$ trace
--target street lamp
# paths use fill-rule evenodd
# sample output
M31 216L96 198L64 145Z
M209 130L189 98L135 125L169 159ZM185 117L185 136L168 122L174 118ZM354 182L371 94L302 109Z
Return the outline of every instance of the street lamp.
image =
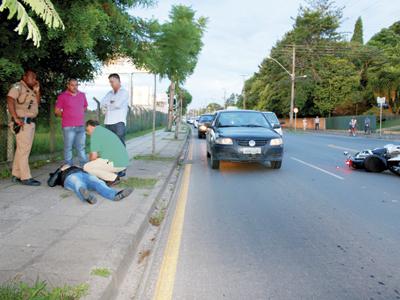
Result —
M297 114L299 111L299 110L296 106L293 111L294 111L295 119L295 124L294 122L295 126L294 124L295 128L295 132L297 129Z
M293 115L294 109L295 89L295 82L296 78L307 78L307 75L300 76L296 77L295 74L295 52L293 52L293 59L292 72L290 72L277 60L269 56L266 58L275 62L276 63L290 76L291 80L291 93L290 112L290 123L289 121L290 127L293 127Z

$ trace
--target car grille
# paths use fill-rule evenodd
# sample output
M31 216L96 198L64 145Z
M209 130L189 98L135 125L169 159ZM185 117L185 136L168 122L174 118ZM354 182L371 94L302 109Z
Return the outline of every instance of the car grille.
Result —
M255 147L259 147L264 146L269 143L269 140L258 140L254 139L254 140L256 143ZM249 145L249 141L252 139L244 139L246 140L242 139L244 140L238 140L238 145L242 146L246 146L247 148Z

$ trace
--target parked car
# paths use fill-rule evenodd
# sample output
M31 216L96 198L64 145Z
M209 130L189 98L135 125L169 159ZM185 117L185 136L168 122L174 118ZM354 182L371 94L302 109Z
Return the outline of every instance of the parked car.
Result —
M198 125L199 117L195 117L194 122L193 121L194 128L198 128Z
M198 122L198 138L205 138L208 128L211 124L213 120L214 116L214 114L203 114L205 115L201 115Z
M275 131L281 136L283 136L283 131L281 127L281 124L275 113L273 112L267 111L269 112L263 112L264 115L272 126Z
M280 135L274 131L272 126L261 112L245 110L238 110L234 111L221 111L217 112L206 136L207 142L207 155L211 168L218 169L220 165L220 161L247 162L262 162L260 163L270 162L272 168L277 169L281 168L283 156L283 141Z
M187 123L193 125L194 121L194 117L191 117L187 119Z

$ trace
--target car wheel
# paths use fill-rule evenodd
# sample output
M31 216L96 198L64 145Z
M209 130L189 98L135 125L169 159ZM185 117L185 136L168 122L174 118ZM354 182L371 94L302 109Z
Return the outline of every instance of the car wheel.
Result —
M201 139L202 139L202 136L199 132L198 134L198 138Z
M219 169L220 165L220 161L215 159L212 154L209 154L209 158L211 167L213 169Z
M211 156L209 152L207 150L207 158L210 158Z
M282 165L282 161L271 161L271 168L274 169L280 169Z

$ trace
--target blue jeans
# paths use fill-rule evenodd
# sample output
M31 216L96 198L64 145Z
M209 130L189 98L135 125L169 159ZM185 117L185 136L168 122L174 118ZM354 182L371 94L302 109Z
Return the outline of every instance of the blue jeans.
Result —
M69 190L74 192L78 196L80 200L85 201L79 190L81 187L88 190L95 191L99 194L105 198L110 200L114 200L117 191L107 186L104 181L101 180L95 176L89 174L84 172L77 172L67 176L64 182L64 187Z
M125 142L126 128L124 122L118 122L120 123L112 124L106 124L105 127L117 135L123 144L126 146Z
M63 127L64 145L64 163L73 166L73 146L76 150L78 155L80 166L83 166L88 160L85 151L85 147L86 137L85 130L84 126L76 126L72 127Z

